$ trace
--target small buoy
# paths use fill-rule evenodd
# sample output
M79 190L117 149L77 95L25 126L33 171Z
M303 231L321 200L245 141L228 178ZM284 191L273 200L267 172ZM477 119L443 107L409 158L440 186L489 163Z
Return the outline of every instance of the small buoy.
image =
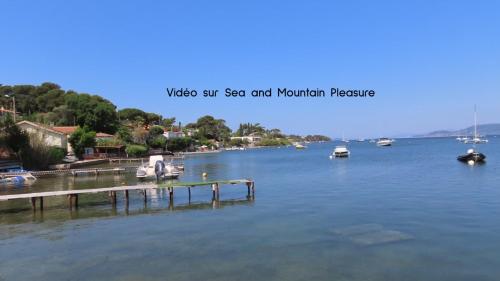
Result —
M475 163L475 161L473 160L469 160L467 163L470 165L474 165Z
M202 173L202 177L207 177L208 175L208 173L204 172Z

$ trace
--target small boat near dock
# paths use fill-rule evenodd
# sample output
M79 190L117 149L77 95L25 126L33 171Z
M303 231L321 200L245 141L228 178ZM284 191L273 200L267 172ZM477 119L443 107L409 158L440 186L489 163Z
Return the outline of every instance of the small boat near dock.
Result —
M163 155L151 155L148 162L149 163L139 166L136 173L136 177L140 179L151 178L156 178L157 180L164 179L176 179L179 177L180 173L179 169L171 162L166 162ZM184 169L183 165L181 169Z
M31 174L32 173L26 172L18 172L20 173L4 174L0 175L0 184L31 184L33 183L38 179Z

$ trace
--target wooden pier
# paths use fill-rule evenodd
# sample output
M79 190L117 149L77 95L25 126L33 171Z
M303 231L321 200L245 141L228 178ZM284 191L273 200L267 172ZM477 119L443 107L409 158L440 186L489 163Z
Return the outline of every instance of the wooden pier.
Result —
M114 164L112 163L116 163L121 164L122 162L125 163L130 163L139 162L148 163L149 159L150 158L109 158L109 163ZM180 155L181 156L171 155L164 155L165 159L169 160L184 159L184 156Z
M75 176L82 175L87 175L92 174L90 175L109 174L119 174L124 173L135 172L137 168L136 166L121 166L123 167L99 168L70 169L47 170L43 171L32 171L30 172L33 176L38 177L48 176L55 175L71 175ZM26 172L10 172L6 173L0 173L0 176L10 176L26 174Z
M34 211L36 210L36 202L39 201L39 209L43 211L44 198L48 197L63 196L67 196L70 210L78 207L78 197L85 194L108 193L113 206L115 206L117 202L117 192L123 192L124 196L124 200L128 203L130 191L142 191L144 200L144 202L147 202L147 191L161 189L169 191L169 199L173 201L174 189L187 188L189 199L191 199L191 188L202 186L211 186L212 190L212 198L218 201L220 192L220 187L224 185L231 185L242 184L246 185L248 195L254 195L255 189L254 181L249 179L238 179L236 180L224 180L197 182L188 182L166 183L126 186L110 187L106 188L84 189L76 190L54 191L16 194L10 195L0 195L0 201L14 200L19 199L29 199Z
M135 171L138 167L115 167L113 168L97 168L75 169L56 170L40 171L34 171L30 172L32 175L37 177L49 175L62 175L69 174L74 176L91 174L96 175L103 174L107 174L111 173L116 174Z

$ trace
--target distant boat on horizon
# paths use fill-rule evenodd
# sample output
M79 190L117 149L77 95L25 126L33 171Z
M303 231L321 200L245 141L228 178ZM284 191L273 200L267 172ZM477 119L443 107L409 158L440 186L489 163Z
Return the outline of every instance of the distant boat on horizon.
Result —
M376 143L377 143L377 146L391 146L394 141L394 140L389 138L384 137L380 138Z
M344 133L342 133L342 140L341 141L345 143L349 143L349 140L346 139L344 135Z

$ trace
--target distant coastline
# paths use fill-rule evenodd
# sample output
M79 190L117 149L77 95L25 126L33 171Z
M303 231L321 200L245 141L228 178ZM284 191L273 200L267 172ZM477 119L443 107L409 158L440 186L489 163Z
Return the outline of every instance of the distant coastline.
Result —
M468 136L473 135L475 127L471 126L466 128L457 130L441 130L433 131L428 133L415 135L412 137L422 138L445 137ZM500 135L500 123L492 123L486 124L478 125L478 131L480 135Z

